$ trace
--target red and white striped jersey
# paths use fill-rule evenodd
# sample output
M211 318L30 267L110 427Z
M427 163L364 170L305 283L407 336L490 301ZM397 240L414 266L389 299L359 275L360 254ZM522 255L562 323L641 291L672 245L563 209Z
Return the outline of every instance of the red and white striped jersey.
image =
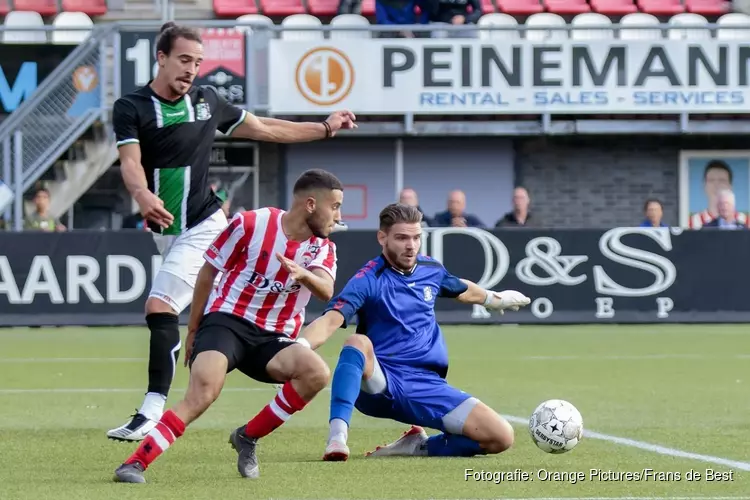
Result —
M714 219L708 210L704 210L704 211L697 213L691 215L689 219L689 229L700 229L701 227ZM750 226L750 220L746 213L740 212L739 211L735 213L735 218L741 225Z
M288 240L281 226L281 218L285 211L275 208L264 208L240 213L233 217L229 225L215 240L205 253L204 259L223 273L220 282L213 290L204 312L225 312L241 317L255 324L262 329L296 338L304 321L305 309L311 297L311 292L305 287L290 278L275 255L279 253L308 269L323 269L335 279L337 270L337 260L335 244L327 239L313 237L303 242Z

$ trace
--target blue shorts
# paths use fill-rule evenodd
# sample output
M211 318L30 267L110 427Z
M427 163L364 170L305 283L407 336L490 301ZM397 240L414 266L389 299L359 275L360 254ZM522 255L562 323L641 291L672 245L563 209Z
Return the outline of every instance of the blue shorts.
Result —
M384 387L379 387L374 395L364 384L354 405L358 411L371 417L389 419L411 425L416 425L459 435L466 415L458 419L445 417L469 399L475 399L469 394L453 387L435 372L403 365L390 365L380 360L376 360L375 372L371 381L376 383L380 371L384 377Z

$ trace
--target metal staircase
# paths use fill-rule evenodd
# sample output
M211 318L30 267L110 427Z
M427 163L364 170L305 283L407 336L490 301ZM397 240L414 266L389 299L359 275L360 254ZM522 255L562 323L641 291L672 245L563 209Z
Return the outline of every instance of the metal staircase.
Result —
M97 122L107 122L110 97L105 82L111 82L113 67L111 57L114 26L97 26L88 38L73 51L19 108L0 124L0 144L3 148L1 177L15 192L13 215L14 225L19 230L24 217L23 195L46 172ZM76 161L61 162L59 170L62 174L47 184L53 203L53 215L59 216L79 198L117 157L110 126L104 129L81 142L84 157ZM91 86L91 78L98 78L97 96L88 93L91 103L82 102L82 87Z

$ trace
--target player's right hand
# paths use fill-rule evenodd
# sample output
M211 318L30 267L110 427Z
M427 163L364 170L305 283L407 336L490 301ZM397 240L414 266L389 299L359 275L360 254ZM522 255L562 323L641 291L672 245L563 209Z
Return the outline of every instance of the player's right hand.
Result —
M502 315L505 310L518 311L520 307L526 306L530 303L530 299L520 292L513 290L508 290L500 292L489 291L492 295L492 299L489 304L484 307L489 310L499 311Z
M197 328L193 328L188 324L188 332L185 341L185 347L184 366L187 367L192 356L193 347Z
M134 197L139 206L140 212L145 219L158 225L164 229L172 225L174 221L173 215L166 210L163 205L163 201L153 193L147 190L142 190Z

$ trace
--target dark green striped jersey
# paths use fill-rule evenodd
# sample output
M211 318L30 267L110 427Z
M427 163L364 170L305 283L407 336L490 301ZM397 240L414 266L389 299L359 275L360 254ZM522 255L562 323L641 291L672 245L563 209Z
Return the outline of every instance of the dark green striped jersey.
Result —
M193 86L186 95L175 101L168 101L158 96L147 85L115 101L113 109L113 123L118 147L129 144L139 144L149 189L162 199L165 207L174 217L174 224L161 232L165 234L180 234L199 223L221 208L221 202L209 186L209 165L212 147L217 129L228 135L245 119L245 111L232 105L211 86ZM154 225L151 230L160 232Z

